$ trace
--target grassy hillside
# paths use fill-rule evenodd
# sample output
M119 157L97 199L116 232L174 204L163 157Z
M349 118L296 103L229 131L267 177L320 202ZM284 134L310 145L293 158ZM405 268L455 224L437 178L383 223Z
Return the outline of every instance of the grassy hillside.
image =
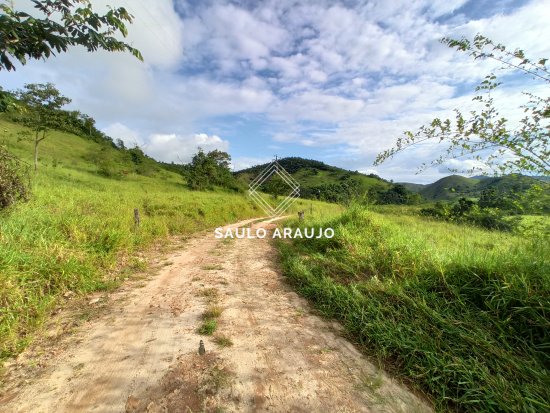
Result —
M301 196L305 198L322 198L327 186L334 185L339 185L344 182L352 180L357 183L357 193L362 194L376 188L384 189L389 187L390 183L374 175L368 175L328 165L318 161L294 157L290 157L277 160L279 164L300 183L300 188ZM236 172L237 177L244 182L248 183L252 180L268 166L268 164L263 164Z
M420 186L417 184L404 184L406 188L414 192L419 192L426 200L453 200L461 197L474 198L478 198L483 190L493 189L499 193L522 193L534 185L542 185L547 186L548 184L542 180L535 177L513 174L499 177L479 176L469 178L458 175L452 175L441 179L431 184Z
M423 184L413 183L408 183L404 182L406 183L399 183L402 185L408 190L415 193L419 193L420 191L426 187L427 186Z
M447 200L470 195L475 187L480 181L476 179L463 177L458 175L451 175L426 186L418 192L425 198L429 200Z
M500 177L490 177L480 180L478 184L476 185L475 190L480 192L487 189L493 189L500 193L511 192L521 193L535 184L545 186L545 187L549 185L545 182L536 178L520 175L507 175Z
M372 201L383 204L390 203L384 193L395 185L375 175L367 175L328 165L318 161L294 157L289 157L278 160L281 166L299 182L301 198L317 199L348 204L351 199L362 199L366 196ZM483 191L490 189L502 194L513 192L517 194L521 194L534 185L545 185L550 193L550 185L537 178L519 175L508 175L500 177L494 177L482 176L470 178L458 175L450 175L430 184L400 183L411 194L419 194L426 201L456 200L462 197L471 198L479 198ZM262 164L234 173L239 179L247 184L261 173L269 164ZM421 198L415 202L422 202Z
M112 145L94 142L68 133L54 132L40 145L40 162L38 174L32 178L33 195L30 201L0 213L0 359L16 354L31 340L33 333L66 291L84 293L116 286L120 281L114 269L130 255L169 235L192 233L196 231L251 217L262 216L262 212L242 194L223 192L197 192L188 190L181 176L163 169L151 159L146 159L137 165L129 158L129 153L116 150ZM13 153L30 162L32 158L31 142L18 140L19 133L25 131L23 127L0 119L1 142ZM141 215L141 226L136 230L133 220L134 208L139 208ZM294 209L304 208L305 203L299 200ZM135 173L136 167L141 167L146 176ZM320 203L314 203L315 210L322 207ZM106 167L111 177L104 177Z
M285 273L301 293L313 301L323 314L340 319L353 339L360 343L369 354L377 356L385 365L431 396L439 410L499 412L542 412L550 409L548 344L550 332L548 292L550 288L550 242L541 235L527 238L423 219L415 216L394 214L387 216L355 207L336 219L313 222L314 226L335 228L334 239L298 240L279 244Z

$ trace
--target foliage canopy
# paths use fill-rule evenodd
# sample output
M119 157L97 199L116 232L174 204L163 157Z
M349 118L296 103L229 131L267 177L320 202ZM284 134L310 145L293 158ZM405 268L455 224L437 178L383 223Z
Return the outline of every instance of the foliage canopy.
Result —
M211 151L206 153L199 147L199 151L193 156L192 161L188 168L187 181L189 188L195 190L204 190L211 189L216 186L234 189L238 189L235 179L231 173L230 168L231 157L228 153L218 150Z
M47 130L54 129L62 122L63 114L60 110L63 106L71 102L71 99L63 96L57 88L51 83L45 84L26 84L24 90L20 90L17 94L21 103L23 104L23 111L26 113L23 119L24 124L33 130L34 134L34 166L35 172L38 168L38 146L47 136Z
M143 60L141 53L130 45L117 39L116 34L126 37L128 33L124 22L131 23L133 18L124 7L112 8L105 14L99 14L94 11L89 0L32 0L37 11L43 18L34 17L28 13L16 10L8 4L0 4L0 70L15 70L13 59L17 60L24 65L28 60L47 58L58 53L66 52L70 46L84 46L90 53L101 49L108 51L128 51L139 59Z
M538 96L528 92L523 92L529 99L527 103L519 106L518 111L525 113L518 124L512 124L509 119L501 115L490 92L502 84L492 72L479 85L475 90L483 93L472 98L480 103L481 109L465 114L455 108L455 119L434 119L427 125L422 126L417 132L407 131L396 142L394 147L379 154L375 161L375 166L412 146L431 141L447 144L447 148L441 156L434 160L421 166L420 171L430 166L440 165L451 159L469 156L498 173L527 172L550 176L550 97ZM467 53L475 59L491 59L497 61L503 65L502 69L511 70L546 84L550 84L550 71L546 66L547 58L535 59L527 58L524 51L520 49L509 51L503 44L497 44L478 33L472 42L465 38L458 40L443 37L442 42L448 46ZM480 168L474 168L470 172Z

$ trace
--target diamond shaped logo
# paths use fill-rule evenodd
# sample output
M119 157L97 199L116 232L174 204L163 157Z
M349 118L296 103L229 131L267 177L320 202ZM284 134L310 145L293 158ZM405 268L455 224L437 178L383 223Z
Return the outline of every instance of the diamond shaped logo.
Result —
M248 193L251 199L267 213L271 217L277 217L284 213L300 195L299 183L275 160L274 160L250 183ZM288 186L288 191L285 191L286 197L280 202L274 206L270 205L262 196L259 192L260 186L269 180L273 176L277 176L280 178L286 189Z

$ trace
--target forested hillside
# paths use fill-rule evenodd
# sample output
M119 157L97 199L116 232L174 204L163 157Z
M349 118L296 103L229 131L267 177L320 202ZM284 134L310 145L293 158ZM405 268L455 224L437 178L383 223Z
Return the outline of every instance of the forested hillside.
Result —
M515 174L496 177L488 176L478 176L470 178L458 175L452 175L441 179L431 184L424 185L410 184L403 184L409 189L420 194L427 200L449 200L456 199L460 197L468 197L479 198L483 192L489 190L504 194L512 192L517 193L523 193L535 185L548 189L548 184L543 180L536 177Z
M535 177L513 174L498 177L482 176L470 178L458 175L450 175L430 184L394 183L373 174L368 175L328 165L322 162L289 156L276 161L300 184L300 194L302 198L315 199L344 204L355 202L363 204L384 204L407 205L428 204L438 200L452 203L464 198L472 202L480 202L483 207L494 207L523 213L527 211L547 211L550 207L542 207L550 201L550 184ZM233 173L244 187L270 164L262 164ZM265 192L284 196L285 185L276 177L260 187ZM532 208L535 204L543 208Z

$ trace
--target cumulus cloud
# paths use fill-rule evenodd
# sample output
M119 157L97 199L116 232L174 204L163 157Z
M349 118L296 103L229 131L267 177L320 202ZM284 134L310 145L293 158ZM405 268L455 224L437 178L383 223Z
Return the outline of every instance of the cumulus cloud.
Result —
M377 153L389 147L404 130L414 130L434 117L452 116L452 109L457 107L467 111L473 108L472 95L475 84L498 66L492 61L476 61L439 43L441 36L471 37L480 32L511 47L521 47L536 57L549 56L550 10L545 0L532 0L518 5L514 2L485 2L481 5L467 0L409 0L385 1L277 0L247 1L212 0L201 2L178 0L117 0L115 4L125 6L136 18L127 41L142 51L145 59L143 63L127 55L102 52L91 54L79 49L44 62L32 62L15 73L0 73L3 88L14 89L26 83L51 81L73 99L72 107L91 114L108 134L130 145L137 143L151 155L163 160L189 159L198 146L234 151L235 165L240 167L256 160L269 159L274 144L284 152L334 162L341 166L368 171ZM429 160L441 150L439 146L426 145L399 156L394 160L376 168L380 175L401 180L413 174L420 163ZM544 93L535 83L513 81L495 93L505 115L515 121L522 90ZM436 168L415 180L430 179L446 172ZM92 0L95 7L105 8L108 0ZM19 0L16 5L29 3Z
M121 139L124 143L126 147L133 147L138 146L149 155L158 160L166 162L185 163L190 162L194 154L198 152L199 148L207 152L214 150L229 151L229 142L216 135L209 135L205 133L201 133L185 136L184 135L155 133L143 136L138 132L121 123L114 123L103 129L106 134L114 139Z
M116 122L102 129L102 131L109 136L115 140L115 141L119 139L123 142L125 146L130 148L137 146L143 147L145 143L140 136L139 132L130 128L122 123Z
M154 134L150 136L144 147L147 153L159 160L167 162L186 163L190 162L192 157L200 148L206 152L214 150L228 151L229 147L229 142L223 140L218 136L202 133L191 136L182 136L174 134Z
M443 164L439 166L438 171L442 173L446 174L450 172L467 173L471 171L477 173L486 173L490 171L485 164L479 161L471 159L462 160L460 159L450 159Z
M254 166L268 163L272 161L272 158L268 157L238 157L233 159L232 160L232 166L235 171L237 171L248 168Z

